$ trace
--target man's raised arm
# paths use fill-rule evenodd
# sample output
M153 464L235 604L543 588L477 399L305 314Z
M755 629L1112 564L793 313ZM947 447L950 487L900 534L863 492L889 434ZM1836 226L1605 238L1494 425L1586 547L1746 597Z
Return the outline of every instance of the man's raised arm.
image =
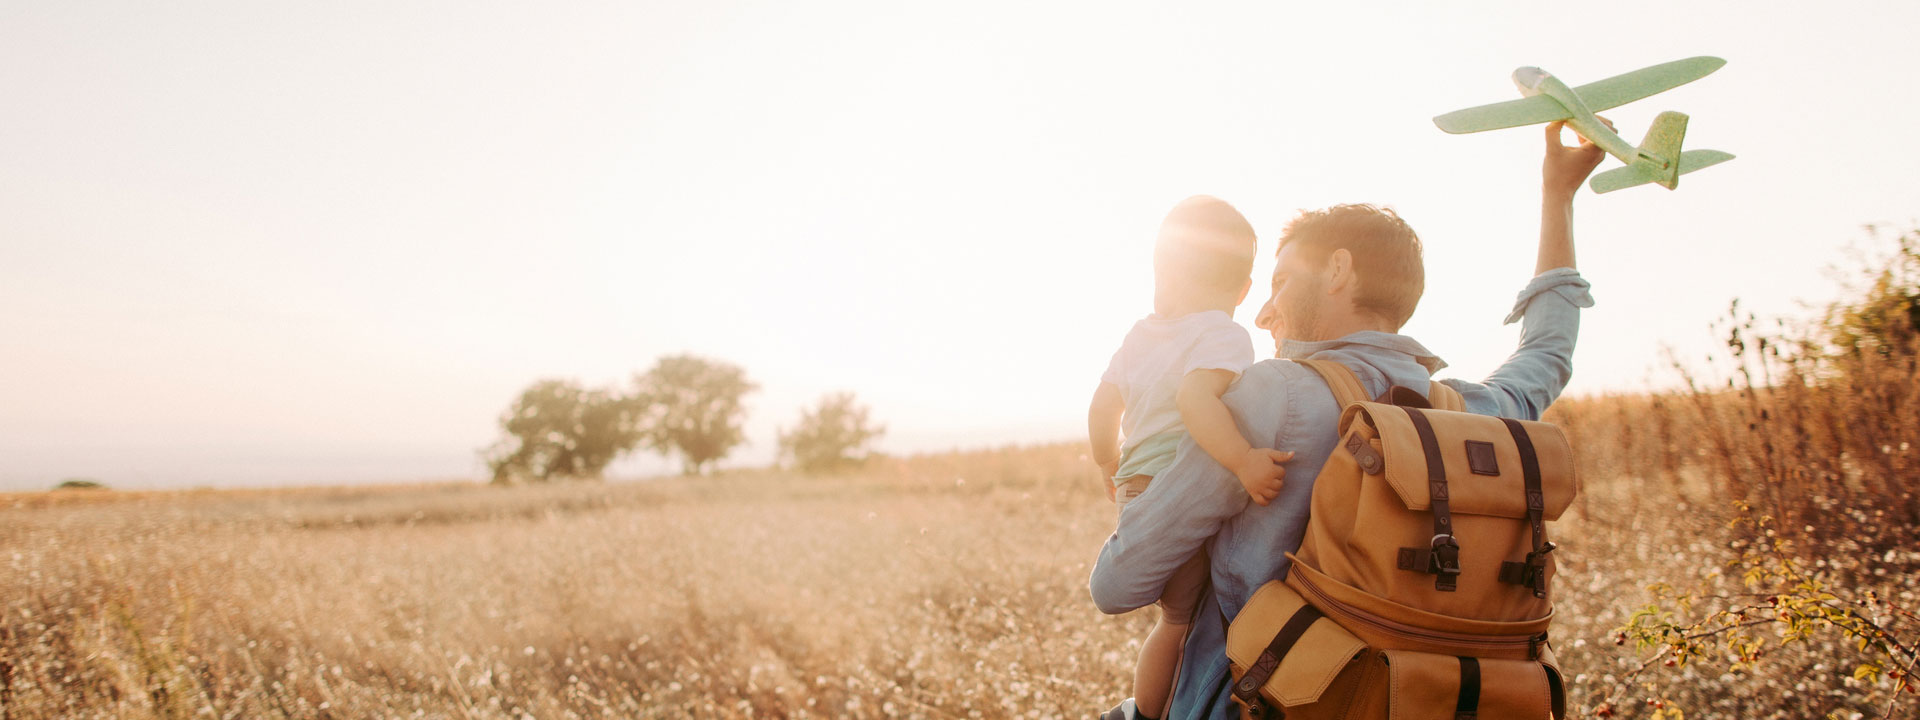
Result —
M1592 306L1588 282L1577 273L1572 228L1573 200L1581 185L1603 159L1604 151L1582 138L1580 145L1569 147L1561 142L1562 123L1554 122L1546 127L1546 148L1542 168L1542 208L1536 276L1521 293L1506 322L1522 321L1521 341L1515 352L1481 384L1449 380L1448 384L1460 392L1472 411L1525 419L1537 419L1558 396L1571 378L1571 359L1578 330L1579 308Z
M1605 156L1599 147L1583 138L1577 147L1566 147L1561 141L1563 122L1554 122L1547 125L1546 152L1543 163L1541 228L1536 270L1537 275L1561 268L1576 269L1572 227L1572 206L1575 195L1583 183ZM1612 122L1599 118L1611 130Z

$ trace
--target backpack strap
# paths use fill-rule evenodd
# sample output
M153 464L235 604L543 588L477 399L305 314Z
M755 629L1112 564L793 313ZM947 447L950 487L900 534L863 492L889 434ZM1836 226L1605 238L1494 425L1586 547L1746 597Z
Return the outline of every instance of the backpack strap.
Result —
M1474 720L1477 716L1478 707L1481 691L1481 669L1477 658L1460 655L1457 659L1460 665L1460 687L1457 697L1454 720Z
M1410 407L1402 407L1416 431L1421 444L1428 475L1429 499L1434 534L1426 553L1426 563L1420 563L1420 548L1401 548L1396 562L1400 568L1435 574L1435 590L1443 592L1454 592L1457 587L1457 577L1461 574L1460 557L1460 546L1452 531L1448 480L1436 435L1423 410Z
M1299 640L1313 624L1324 618L1323 614L1311 604L1302 604L1284 624L1265 649L1231 690L1231 695L1247 708L1247 715L1256 720L1264 720L1274 708L1270 708L1260 694L1260 690ZM1282 710L1273 717L1284 720L1286 713Z
M1538 598L1546 598L1548 593L1546 570L1547 556L1556 548L1555 544L1546 540L1543 518L1544 501L1541 474L1536 450L1524 426L1517 419L1501 418L1514 440L1522 462L1525 495L1532 540L1532 549L1522 563L1502 562L1499 576L1502 581L1526 587Z
M1353 403L1374 400L1367 393L1354 372L1345 365L1335 361L1305 359L1295 361L1313 370L1325 380L1334 394L1336 401L1343 409ZM1433 409L1460 412L1465 410L1463 397L1452 388L1438 381L1433 381L1425 398Z
M1296 361L1314 371L1324 379L1332 391L1336 401L1342 409L1358 402L1367 402L1371 399L1353 371L1345 365L1334 361L1305 359Z

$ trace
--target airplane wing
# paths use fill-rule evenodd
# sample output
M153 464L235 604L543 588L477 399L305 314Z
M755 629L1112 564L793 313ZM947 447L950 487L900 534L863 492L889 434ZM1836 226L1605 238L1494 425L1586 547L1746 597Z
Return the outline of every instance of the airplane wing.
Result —
M1725 65L1726 61L1717 57L1699 56L1652 66L1573 88L1580 99L1591 110L1597 112L1642 99L1704 77Z
M1564 120L1572 115L1557 101L1546 95L1536 95L1522 99L1497 103L1459 110L1435 117L1434 122L1443 131L1454 134L1470 133Z

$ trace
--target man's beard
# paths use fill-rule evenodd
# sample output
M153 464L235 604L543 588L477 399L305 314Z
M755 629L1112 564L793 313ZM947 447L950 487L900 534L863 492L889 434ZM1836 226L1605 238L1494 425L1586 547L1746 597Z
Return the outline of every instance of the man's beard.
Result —
M1299 302L1289 307L1282 307L1281 312L1285 325L1288 339L1306 342L1325 340L1318 325L1324 300L1324 282L1315 277L1305 292L1301 293Z

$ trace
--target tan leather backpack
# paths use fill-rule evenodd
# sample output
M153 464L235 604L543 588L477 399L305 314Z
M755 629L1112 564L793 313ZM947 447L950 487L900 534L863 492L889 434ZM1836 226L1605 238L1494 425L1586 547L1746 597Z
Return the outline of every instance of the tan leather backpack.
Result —
M1372 402L1350 370L1337 362L1301 361L1326 380L1343 410L1338 426L1341 442L1315 480L1307 531L1286 578L1260 587L1228 628L1227 652L1235 682L1231 692L1244 717L1338 718L1358 720L1564 718L1564 687L1546 637L1553 614L1550 594L1554 565L1544 523L1558 518L1577 493L1571 452L1564 434L1554 425L1466 413L1458 393L1435 381L1431 399L1400 386Z

